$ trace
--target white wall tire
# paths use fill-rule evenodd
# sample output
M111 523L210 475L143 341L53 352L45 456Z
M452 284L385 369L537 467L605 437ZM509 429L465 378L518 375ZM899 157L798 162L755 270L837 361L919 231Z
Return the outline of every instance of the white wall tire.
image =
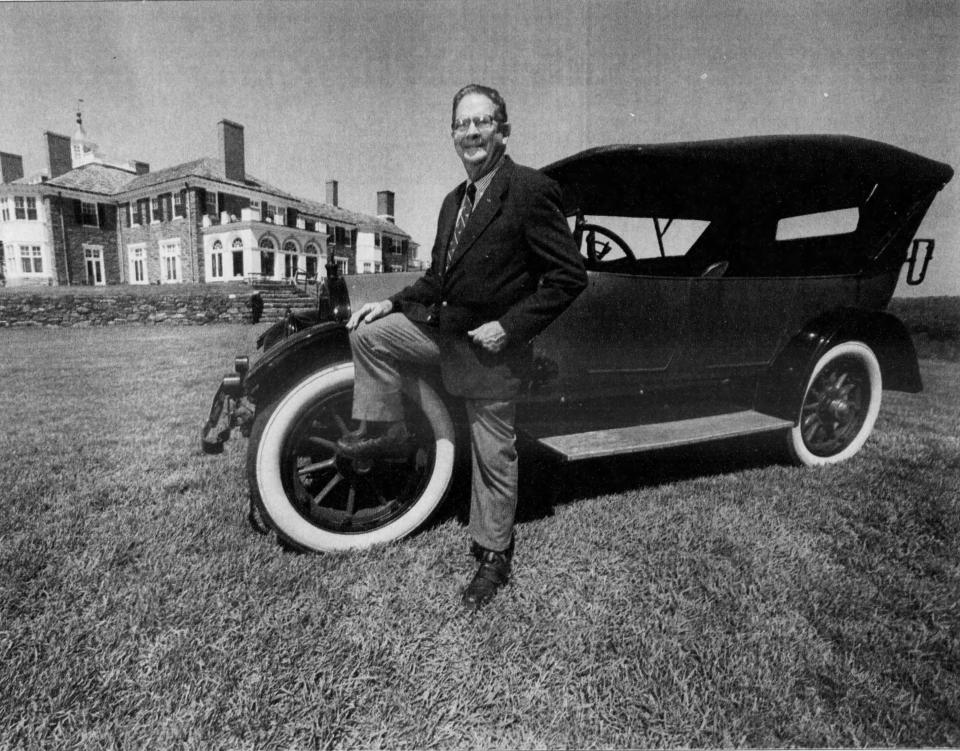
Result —
M788 433L787 448L794 462L808 466L832 464L847 460L860 450L872 431L880 408L882 389L881 373L877 359L870 347L860 341L847 341L831 347L815 364L805 385L797 423Z
M257 413L248 446L247 469L249 487L255 505L282 540L302 549L325 552L361 549L405 537L424 523L439 505L452 485L455 462L455 431L449 412L435 390L421 379L411 379L404 389L408 426L416 437L408 460L375 461L372 467L358 467L335 452L335 440L354 425L350 418L354 372L352 362L328 367L301 380L270 407Z

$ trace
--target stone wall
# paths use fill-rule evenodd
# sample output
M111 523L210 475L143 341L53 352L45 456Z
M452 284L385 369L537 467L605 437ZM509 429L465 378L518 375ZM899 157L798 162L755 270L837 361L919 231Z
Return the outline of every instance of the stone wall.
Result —
M140 296L129 294L105 295L101 296L81 295L4 294L0 290L0 326L67 326L160 325L202 325L212 323L249 323L251 310L249 294L213 294L205 293Z

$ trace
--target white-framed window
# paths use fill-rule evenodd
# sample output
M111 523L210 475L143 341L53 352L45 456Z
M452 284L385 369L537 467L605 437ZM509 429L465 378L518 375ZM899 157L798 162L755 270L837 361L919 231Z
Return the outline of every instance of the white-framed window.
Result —
M233 268L233 277L244 277L244 245L242 239L238 238L233 240L231 248Z
M374 264L374 272L377 273L382 273L383 267L383 266L382 262L375 261Z
M363 273L368 274L373 272L373 264L370 262L363 262Z
M180 251L180 239L175 239L161 242L160 247L161 275L161 283L179 283L182 279L182 275Z
M14 196L14 202L15 218L19 220L26 220L25 198L21 196Z
M8 201L5 197L0 199L0 218L2 218L2 221L9 221L11 216Z
M106 284L103 261L103 250L102 246L96 245L89 245L83 244L85 267L86 283L90 285L101 286Z
M43 273L42 252L40 246L35 246L19 245L21 265L21 272L25 275L37 275Z
M210 279L221 279L224 277L223 262L223 246L221 240L216 240L213 244L210 259Z
M391 264L389 268L391 272L401 272L404 270L403 269L402 265L395 264Z
M81 201L81 223L85 226L99 227L98 208L97 203L92 203Z
M346 247L352 247L356 236L356 230L345 227L338 226L334 228L334 242L339 245Z
M381 248L381 233L377 232L374 233L375 244L375 248Z
M173 194L173 214L174 218L183 217L185 216L185 208L184 203L185 191L178 191Z
M349 259L345 257L335 256L334 259L340 273L343 274L349 274Z
M36 198L31 196L26 197L27 213L27 220L37 220L38 217L37 213Z
M147 268L147 262L146 249L144 245L128 245L129 271L129 280L131 284L149 284Z
M131 225L145 225L150 223L149 213L150 207L150 199L146 198L142 198L137 200L132 208L132 212Z
M161 196L154 196L150 198L151 223L159 223L162 219Z

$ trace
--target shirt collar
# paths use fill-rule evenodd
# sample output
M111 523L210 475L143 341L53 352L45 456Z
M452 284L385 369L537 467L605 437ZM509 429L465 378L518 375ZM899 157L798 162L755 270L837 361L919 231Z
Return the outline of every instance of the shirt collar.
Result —
M499 170L503 163L506 155L504 153L493 168L479 179L473 183L475 186L476 192L475 199L476 202L489 186L498 170ZM470 181L466 184L469 185Z

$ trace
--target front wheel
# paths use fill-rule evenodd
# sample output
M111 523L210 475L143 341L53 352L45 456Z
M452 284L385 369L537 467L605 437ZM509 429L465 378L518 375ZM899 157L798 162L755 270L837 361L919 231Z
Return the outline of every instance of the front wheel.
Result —
M788 451L795 462L808 466L831 464L846 460L859 451L871 433L880 408L882 388L881 374L878 362L872 350L863 342L847 341L832 347L817 362L811 372L805 388L797 424L789 431L787 443Z
M352 363L331 366L302 380L269 407L258 412L251 433L247 456L247 476L253 503L282 540L299 548L321 552L364 548L403 537L423 524L443 499L452 485L455 461L455 431L449 412L435 390L422 379L412 378L404 386L405 420L414 438L406 456L362 462L351 461L336 452L336 440L357 425L351 418L354 371Z

